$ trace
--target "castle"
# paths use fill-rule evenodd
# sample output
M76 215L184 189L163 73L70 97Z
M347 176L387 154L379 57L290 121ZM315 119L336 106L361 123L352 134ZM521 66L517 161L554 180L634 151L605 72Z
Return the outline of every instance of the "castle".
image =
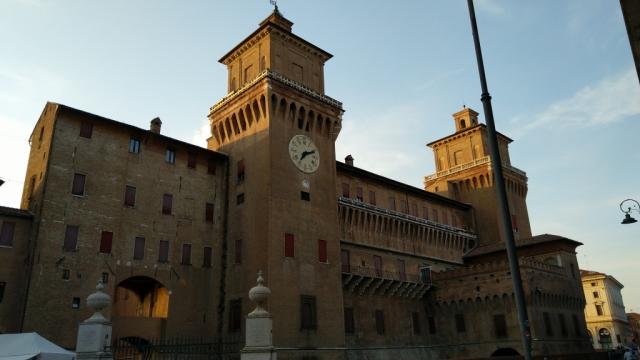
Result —
M47 103L30 136L31 149L20 209L0 208L0 332L35 331L63 346L74 347L78 323L91 315L82 303L100 278L115 302L107 315L114 323L114 338L147 338L186 336L243 341L244 316L252 309L246 294L260 269L274 295L267 305L274 321L273 340L281 357L384 358L399 356L423 359L484 357L522 353L509 269L498 224L491 167L503 166L531 324L535 355L591 352L583 311L584 301L575 250L580 242L549 234L532 236L526 205L527 176L510 163L507 135L498 135L503 164L494 164L488 157L486 127L469 107L454 114L455 133L430 143L438 172L425 178L425 189L416 188L356 167L352 157L336 163L335 142L341 131L343 104L325 94L323 67L333 55L294 34L291 23L276 8L257 29L219 60L228 68L228 94L209 109L211 135L206 149L161 134L161 119L153 119L149 131L60 104Z

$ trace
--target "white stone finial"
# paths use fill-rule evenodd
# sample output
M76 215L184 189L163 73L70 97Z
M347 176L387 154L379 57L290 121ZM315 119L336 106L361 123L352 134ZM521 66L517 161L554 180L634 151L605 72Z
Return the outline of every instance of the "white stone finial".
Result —
M103 292L104 286L102 280L99 280L96 286L96 291L88 296L86 300L88 307L92 309L95 313L85 322L103 322L107 321L107 320L100 311L107 307L111 304L111 299L109 295Z
M270 315L264 307L265 302L271 293L270 289L264 285L263 272L259 270L257 280L257 285L250 289L249 293L249 297L252 301L256 302L256 308L252 312L247 315L251 318L260 317L270 317Z

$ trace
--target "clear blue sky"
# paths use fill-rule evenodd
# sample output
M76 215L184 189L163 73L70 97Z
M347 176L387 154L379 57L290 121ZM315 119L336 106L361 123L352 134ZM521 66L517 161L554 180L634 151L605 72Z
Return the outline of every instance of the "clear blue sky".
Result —
M622 226L618 202L629 197L640 199L640 145L640 90L618 1L604 0L543 0L535 1L477 0L477 14L498 130L512 137L511 162L529 174L528 206L534 233L556 233L585 243L578 250L581 267L609 273L626 285L623 293L627 310L640 311L639 255L640 224ZM161 116L166 135L204 145L207 109L226 93L226 69L216 60L255 29L272 9L267 0L200 1L85 1L3 0L0 4L0 152L0 175L8 181L0 190L0 205L18 206L26 165L28 136L46 101L50 100L145 128L152 117ZM343 130L336 145L339 160L351 152L358 166L421 187L423 176L434 172L432 153L424 144L454 131L450 115L465 104L481 112L479 84L465 0L349 1L279 1L282 13L294 23L294 32L335 55L326 65L326 93L344 103Z

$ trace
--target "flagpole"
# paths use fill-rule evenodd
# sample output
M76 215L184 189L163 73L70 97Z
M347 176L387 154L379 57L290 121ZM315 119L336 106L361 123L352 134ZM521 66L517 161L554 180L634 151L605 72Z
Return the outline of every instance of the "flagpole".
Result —
M490 156L493 170L494 182L498 199L498 207L500 218L500 223L504 237L512 280L520 331L521 339L525 360L532 360L530 328L520 271L513 232L510 222L510 213L502 169L502 163L499 151L491 102L491 97L487 86L481 49L474 8L473 0L467 0L472 30L482 92L481 96L488 132L488 138L490 146Z

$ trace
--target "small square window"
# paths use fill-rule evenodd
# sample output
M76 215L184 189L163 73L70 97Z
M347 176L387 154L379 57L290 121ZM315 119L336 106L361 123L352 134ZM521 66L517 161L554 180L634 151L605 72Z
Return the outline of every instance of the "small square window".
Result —
M212 265L212 248L210 247L204 247L203 250L203 267L206 268L210 268Z
M599 293L596 291L593 292L593 297L595 298L599 298Z
M300 196L301 196L301 200L306 201L310 201L310 193L305 191L301 191Z
M133 259L136 260L141 260L144 258L145 242L145 238L143 237L136 237L134 243L134 252Z
M176 153L175 155L175 150L171 148L167 148L166 150L165 157L165 162L171 164L175 164L175 159Z
M136 192L136 187L127 185L125 188L125 192L124 203L125 206L133 207L135 206Z
M62 279L65 280L69 280L70 278L70 270L68 269L63 269L62 272Z
M182 247L182 255L181 264L184 265L191 265L191 244L183 244Z
M138 154L140 151L140 140L136 138L132 137L131 137L129 141L129 153L131 153Z
M72 304L72 309L76 309L76 310L80 309L80 298L78 297L73 297Z
M2 226L0 229L0 246L5 246L10 247L13 245L13 241L16 223L11 221L4 221L2 222Z
M87 138L91 138L92 136L92 132L93 124L90 122L86 121L82 121L79 136L82 137Z
M236 204L239 205L244 203L244 193L239 193L241 194L237 194L236 200Z
M162 210L162 214L169 215L173 214L172 213L172 195L170 194L164 194L163 197Z
M102 272L101 281L104 284L108 284L109 280L109 273L106 272Z

